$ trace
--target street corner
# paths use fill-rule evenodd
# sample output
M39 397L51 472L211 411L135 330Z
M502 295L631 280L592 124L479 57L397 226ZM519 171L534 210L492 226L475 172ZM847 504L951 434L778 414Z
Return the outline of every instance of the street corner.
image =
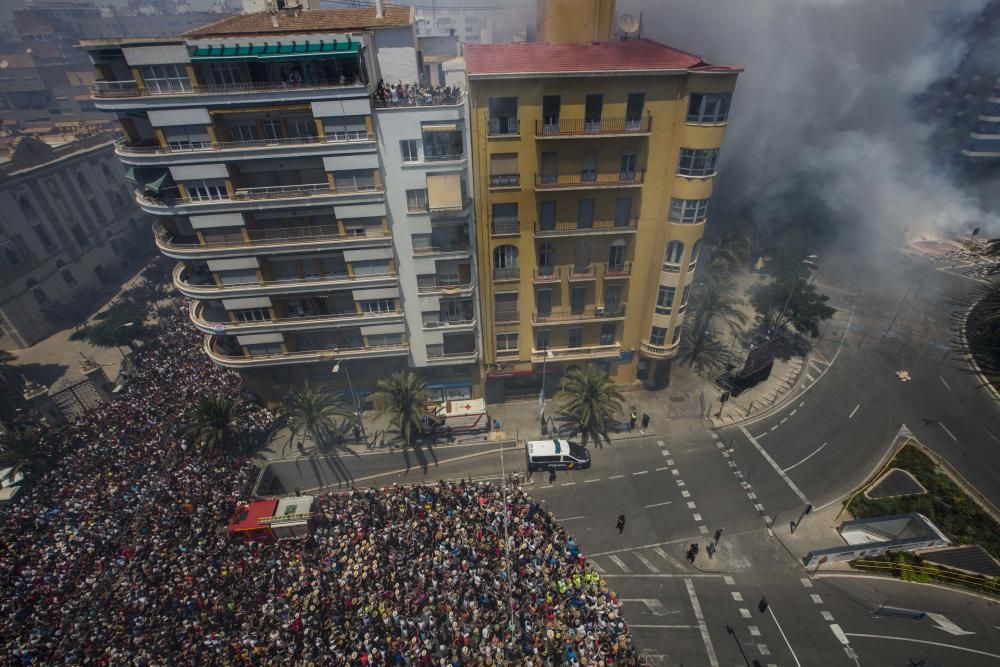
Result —
M842 502L836 502L822 509L785 517L777 518L770 528L774 535L801 564L811 551L833 547L847 546L838 529L841 523L852 518L849 512L842 510Z

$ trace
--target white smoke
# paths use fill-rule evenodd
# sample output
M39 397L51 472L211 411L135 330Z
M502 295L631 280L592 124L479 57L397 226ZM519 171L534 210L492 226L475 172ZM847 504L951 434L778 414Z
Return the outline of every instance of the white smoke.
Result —
M927 141L933 128L915 117L913 98L934 82L951 74L966 52L963 29L980 13L988 0L670 0L666 2L619 0L619 12L643 13L642 35L699 55L714 63L743 65L747 70L740 76L722 156L716 199L747 198L755 209L782 218L781 206L795 188L808 188L843 220L850 220L876 231L948 234L981 226L986 234L1000 236L1000 217L981 208L974 195L943 167L946 156L930 152Z

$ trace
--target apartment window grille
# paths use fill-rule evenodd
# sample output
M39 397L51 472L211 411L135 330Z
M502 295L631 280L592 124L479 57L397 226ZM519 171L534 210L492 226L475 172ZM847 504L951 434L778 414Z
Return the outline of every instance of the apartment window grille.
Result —
M518 333L500 333L496 335L496 349L499 351L514 350L518 349Z
M388 313L395 312L396 308L394 299L388 298L383 299L367 300L361 302L362 312L367 314Z
M707 213L708 199L690 200L686 199L672 198L669 217L670 222L689 224L697 223L705 220Z
M148 65L140 67L140 73L146 89L158 93L164 93L193 90L184 65L172 64L166 65Z
M240 322L260 322L270 320L270 314L267 308L254 308L250 309L244 309L233 311L233 314L236 320Z
M731 93L690 93L689 98L689 106L686 121L694 123L720 123L727 122L731 98Z
M197 180L185 182L185 186L187 190L189 199L196 201L219 200L229 199L228 192L223 181L217 181Z
M419 161L419 156L418 141L413 139L400 141L402 160L404 162L414 162Z
M719 149L697 149L681 148L677 173L682 176L697 177L701 177L714 176L716 172L716 166L719 154Z
M411 189L406 191L408 212L419 212L428 210L427 189Z
M667 329L665 328L653 326L651 329L649 342L653 345L660 346L664 345L666 340Z

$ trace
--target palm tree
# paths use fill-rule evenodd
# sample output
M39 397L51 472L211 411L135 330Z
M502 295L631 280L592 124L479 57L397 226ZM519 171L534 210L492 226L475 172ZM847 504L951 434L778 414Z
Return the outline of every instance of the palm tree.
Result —
M378 391L371 395L372 401L379 406L378 415L388 415L390 423L397 431L404 447L412 446L416 436L420 433L423 419L429 414L428 398L425 383L415 374L409 371L400 371L377 383Z
M242 406L234 401L221 395L211 397L203 397L196 403L181 430L181 435L189 438L196 444L201 444L208 448L226 450L232 446L235 428Z
M624 399L606 372L589 363L585 368L569 370L560 382L560 389L555 396L556 400L561 402L559 413L563 418L574 424L584 446L591 439L596 443L602 440L610 444L608 428L618 415L622 412Z
M285 415L290 432L289 443L298 436L305 435L311 438L318 448L325 450L330 435L342 433L341 422L352 414L342 393L331 391L328 387L314 388L307 381L301 389L293 393L286 403Z
M43 472L48 469L49 463L48 456L41 450L39 436L26 429L20 429L12 431L0 440L0 467L6 468L11 467L38 472Z

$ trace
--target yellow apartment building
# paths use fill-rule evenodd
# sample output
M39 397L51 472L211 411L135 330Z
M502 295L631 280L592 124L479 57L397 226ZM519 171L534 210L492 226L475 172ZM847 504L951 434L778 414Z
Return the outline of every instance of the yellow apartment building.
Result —
M664 385L679 346L684 314L695 272L719 155L739 68L716 65L650 40L594 41L593 32L608 24L600 7L591 20L579 21L581 42L564 42L572 33L551 16L540 20L540 36L551 33L553 42L470 45L465 48L475 203L485 390L489 401L539 394L544 375L547 394L555 389L559 376L574 365L599 364L620 385L642 382L651 388Z

